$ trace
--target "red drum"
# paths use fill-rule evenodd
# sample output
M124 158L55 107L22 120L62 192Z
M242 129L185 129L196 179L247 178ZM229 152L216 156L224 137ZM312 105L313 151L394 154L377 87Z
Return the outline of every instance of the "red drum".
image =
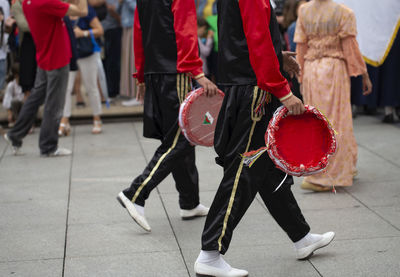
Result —
M277 167L290 175L297 176L305 176L315 174L321 172L328 164L329 159L336 151L337 146L336 143L335 132L326 117L317 109L311 106L305 105L306 110L305 114L294 116L289 115L286 107L280 107L275 113L269 124L265 137L268 154Z
M179 117L179 124L184 135L190 143L194 145L213 146L214 138L214 133L219 113L222 103L225 94L220 90L214 97L206 97L206 96L202 87L191 92L180 106Z

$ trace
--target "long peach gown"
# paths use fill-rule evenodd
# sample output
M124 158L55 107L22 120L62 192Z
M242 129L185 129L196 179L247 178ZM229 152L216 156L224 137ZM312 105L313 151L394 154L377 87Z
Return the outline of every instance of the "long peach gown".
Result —
M356 39L356 19L351 9L330 0L314 0L301 6L297 23L294 40L297 44L297 56L302 69L301 83L304 102L317 108L326 116L338 133L337 138L338 147L337 152L330 162L325 172L304 178L306 182L326 186L351 186L353 182L353 176L356 171L357 153L357 146L353 131L353 127L350 98L350 76L357 76L366 72L366 66L359 49Z

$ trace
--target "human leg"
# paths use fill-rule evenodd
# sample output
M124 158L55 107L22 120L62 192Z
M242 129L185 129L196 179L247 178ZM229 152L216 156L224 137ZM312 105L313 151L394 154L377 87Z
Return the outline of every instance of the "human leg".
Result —
M85 58L78 59L78 65L80 69L83 83L89 96L89 98L92 109L94 121L94 126L91 132L95 134L101 133L101 122L100 115L102 111L99 91L97 83L98 69L97 58L98 53L95 53L90 56Z
M254 199L258 189L257 184L261 181L260 172L262 165L256 164L250 168L244 166L244 160L239 154L262 147L263 141L263 132L265 133L265 124L261 119L262 115L254 112L258 106L263 106L267 94L256 87L247 86L233 87L225 90L225 96L218 119L215 136L215 147L219 156L217 160L224 168L224 175L209 211L202 236L202 250L195 263L195 271L198 276L204 275L217 276L248 276L248 271L233 268L223 260L220 254L224 254L228 248L235 228Z
M118 28L110 29L105 32L105 42L106 66L105 70L107 79L108 91L110 97L115 97L119 94L120 76L121 47L122 28Z
M12 143L13 146L18 148L22 146L22 140L28 133L34 123L35 117L39 108L44 102L46 97L47 81L47 76L46 71L39 68L36 77L35 84L34 88L22 107L14 127L9 131L7 135Z
M198 205L198 182L197 171L194 164L194 149L182 134L178 124L178 112L180 101L182 101L189 87L189 77L185 87L177 86L177 75L158 75L146 76L145 114L144 125L145 134L157 138L161 137L161 144L155 152L152 158L142 173L134 179L130 187L124 190L124 195L133 203L143 207L152 190L167 177L170 173L174 172L175 177L178 175L179 190L185 193L179 199L183 199L184 207L192 208ZM191 160L184 173L180 173L176 172L183 159ZM145 131L149 130L148 121L152 125L150 133ZM181 186L190 186L183 189Z
M59 136L68 136L70 132L70 128L69 119L71 115L72 90L74 85L77 72L78 71L69 71L67 88L66 92L64 108L63 112L63 116L61 119L60 125L58 131Z
M65 95L67 87L68 79L69 65L68 65L58 69L46 72L47 78L46 97L45 99L43 116L40 133L39 142L40 151L42 155L48 155L56 151L58 146L58 129L62 115L65 101Z

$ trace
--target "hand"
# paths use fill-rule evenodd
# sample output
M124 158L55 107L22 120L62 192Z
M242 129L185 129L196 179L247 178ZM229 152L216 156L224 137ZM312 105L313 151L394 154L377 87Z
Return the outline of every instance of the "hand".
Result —
M216 85L207 78L204 76L202 76L202 77L196 80L200 85L202 87L203 87L205 93L207 97L210 97L216 95L218 90Z
M207 34L207 38L213 38L214 34L215 33L211 30L209 30Z
M137 89L136 100L142 103L143 105L144 101L144 97L146 88L145 87L144 83L140 83L142 84L137 85Z
M78 27L75 27L74 30L75 37L78 38L84 37L84 33L83 30Z
M364 96L371 94L372 90L372 83L369 77L368 73L364 73L362 77L363 93Z
M284 51L282 52L283 58L283 70L289 74L291 78L294 78L296 75L296 78L298 78L300 73L300 67L298 63L294 57L296 56L296 52Z
M289 114L292 115L299 115L305 112L305 108L304 105L301 100L294 95L291 96L285 100L282 101L282 104L289 110Z

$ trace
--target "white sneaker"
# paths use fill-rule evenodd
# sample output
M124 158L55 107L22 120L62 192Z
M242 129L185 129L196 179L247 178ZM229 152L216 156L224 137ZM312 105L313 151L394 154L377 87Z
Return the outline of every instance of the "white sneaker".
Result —
M124 101L122 101L122 106L130 107L131 106L135 106L142 105L142 103L134 98L132 98L132 99Z
M222 269L210 266L202 263L196 262L195 261L194 270L195 272L197 277L244 277L248 276L248 272L245 270L238 269L230 267L229 269Z
M7 143L11 146L13 153L13 155L17 155L20 154L20 147L14 146L13 147L12 142L7 133L6 132L3 136Z
M192 219L196 217L200 217L207 216L208 212L209 212L209 208L201 204L199 204L196 208L189 210L181 209L180 211L180 215L183 220L187 220Z
M63 148L59 148L59 146L54 152L47 154L43 154L40 156L45 157L55 157L66 156L70 156L72 153L72 151L68 149Z
M336 233L332 232L328 232L323 234L322 233L322 238L319 240L305 247L297 249L296 252L298 261L299 260L303 260L307 259L312 256L314 251L330 244L330 243L334 238Z
M145 217L140 214L137 210L132 202L125 196L123 192L120 192L117 197L117 199L120 203L128 212L135 222L141 227L148 232L151 232L151 228L148 223Z

